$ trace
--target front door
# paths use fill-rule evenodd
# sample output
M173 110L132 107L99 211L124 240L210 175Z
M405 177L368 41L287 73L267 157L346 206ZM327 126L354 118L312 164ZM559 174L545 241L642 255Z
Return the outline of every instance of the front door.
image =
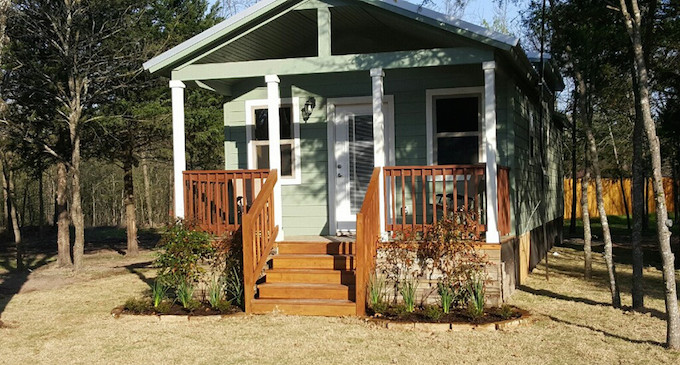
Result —
M337 106L335 110L335 147L336 167L335 171L336 193L336 211L337 231L341 233L354 231L356 227L356 215L360 210L374 167L374 146L372 104L358 104L354 105Z

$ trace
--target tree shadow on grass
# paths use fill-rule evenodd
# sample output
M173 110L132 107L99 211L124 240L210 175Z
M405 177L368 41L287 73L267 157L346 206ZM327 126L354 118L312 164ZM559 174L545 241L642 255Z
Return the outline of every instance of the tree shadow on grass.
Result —
M622 340L633 343L642 344L646 344L660 346L664 346L664 344L656 341L648 340L641 340L633 339L602 330L589 325L580 324L568 321L549 315L547 317L554 321L558 323L574 326L586 329L603 334L604 336Z
M152 267L153 261L149 260L150 261L141 262L123 266L126 269L131 273L136 275L140 280L144 282L151 287L155 279L147 277L142 270L154 268Z
M11 263L12 257L16 257L10 250L2 254L3 259L0 266L8 271L4 274L0 275L0 319L5 309L13 297L20 292L22 288L34 270L49 263L54 255L42 254L37 254L33 253L24 255L24 259L25 269L21 270L17 270Z
M536 289L524 285L519 287L520 290L535 295L547 297L555 299L580 303L596 306L611 306L611 304L586 298L576 297L558 293L543 289ZM666 321L666 313L652 308L641 308L638 312L651 315L651 316ZM619 308L623 311L632 311L632 307L626 306Z

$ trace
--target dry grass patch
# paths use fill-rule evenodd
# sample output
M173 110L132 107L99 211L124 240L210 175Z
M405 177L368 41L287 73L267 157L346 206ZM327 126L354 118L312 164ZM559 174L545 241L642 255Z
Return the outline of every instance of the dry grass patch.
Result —
M357 318L326 318L273 315L228 317L211 321L160 321L153 317L125 316L114 320L109 311L129 297L140 296L149 288L142 278L153 273L151 269L120 270L115 257L110 258L112 275L90 276L86 280L49 290L39 290L17 294L9 300L0 319L11 328L0 328L0 360L9 363L206 363L272 364L385 363L427 364L452 363L529 363L552 364L579 363L679 363L680 353L666 350L658 344L664 341L665 322L656 315L664 309L661 292L652 291L647 299L651 314L632 314L606 306L610 296L603 281L605 273L603 263L598 261L595 266L596 280L587 283L581 279L581 252L558 247L559 257L550 257L552 267L550 281L546 282L540 267L529 279L526 289L514 295L510 304L530 310L538 319L533 325L508 331L427 333L389 330L377 327ZM657 283L661 276L659 271L645 272L651 283ZM619 267L623 284L631 267ZM623 303L630 303L630 295L623 294ZM92 257L92 261L109 259Z

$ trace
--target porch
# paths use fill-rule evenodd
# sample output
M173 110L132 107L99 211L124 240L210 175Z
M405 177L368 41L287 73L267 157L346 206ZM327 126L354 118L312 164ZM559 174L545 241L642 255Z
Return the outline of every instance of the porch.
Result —
M203 230L218 235L241 230L243 243L245 299L247 314L269 312L275 309L291 314L334 315L364 315L366 308L366 294L370 273L375 269L378 241L388 241L394 233L409 230L425 230L451 212L470 212L474 218L474 239L480 242L480 248L498 250L498 243L486 243L488 227L497 227L498 235L508 237L511 232L510 210L509 169L499 166L496 179L497 190L494 195L487 194L486 167L483 163L467 165L405 166L375 167L373 171L356 218L356 229L352 237L323 238L293 237L277 242L277 236L280 226L276 224L274 188L279 178L276 170L183 171L184 212L187 219Z

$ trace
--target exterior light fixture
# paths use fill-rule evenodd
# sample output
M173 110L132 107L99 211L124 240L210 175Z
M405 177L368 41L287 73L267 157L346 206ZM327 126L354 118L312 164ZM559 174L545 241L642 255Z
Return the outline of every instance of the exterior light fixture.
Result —
M309 97L301 110L303 121L307 122L313 111L316 106L316 101L314 97Z

